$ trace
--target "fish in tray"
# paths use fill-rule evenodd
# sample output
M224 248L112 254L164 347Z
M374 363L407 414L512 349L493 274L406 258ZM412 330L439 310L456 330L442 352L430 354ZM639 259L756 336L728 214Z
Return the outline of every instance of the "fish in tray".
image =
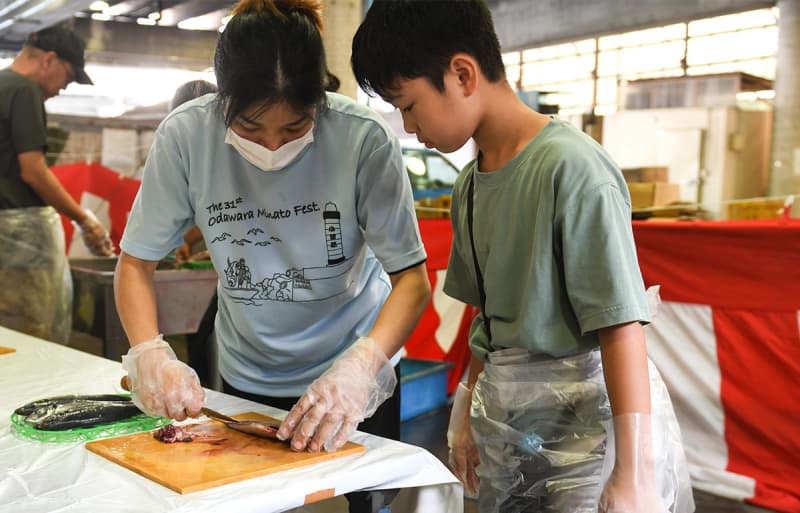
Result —
M130 396L124 396L113 394L97 394L95 395L66 395L58 396L36 400L19 407L14 412L15 414L25 416L29 415L35 411L45 407L55 406L59 404L68 403L78 401L118 402L123 401L131 401Z
M78 401L90 401L109 402L129 401L132 399L128 396L112 394L78 395L61 395L54 397L48 397L44 399L40 399L24 404L15 410L14 413L24 416L29 415L40 408Z
M74 401L61 403L40 407L25 417L25 422L32 424L37 430L54 431L60 431L78 428L88 428L130 418L143 413L132 402L123 400L117 401L96 401L76 400Z

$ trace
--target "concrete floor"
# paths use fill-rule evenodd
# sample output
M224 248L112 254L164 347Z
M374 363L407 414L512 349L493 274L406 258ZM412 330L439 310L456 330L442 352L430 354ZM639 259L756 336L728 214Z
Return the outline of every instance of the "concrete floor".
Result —
M448 451L445 437L449 415L449 409L444 407L405 421L401 427L401 441L423 447L447 464ZM695 490L696 513L774 513L773 511L748 505ZM102 343L100 339L74 331L68 345L77 349L97 355L102 355ZM166 337L170 343L179 359L186 361L186 345L182 337ZM464 507L464 513L478 513L477 502L465 498Z

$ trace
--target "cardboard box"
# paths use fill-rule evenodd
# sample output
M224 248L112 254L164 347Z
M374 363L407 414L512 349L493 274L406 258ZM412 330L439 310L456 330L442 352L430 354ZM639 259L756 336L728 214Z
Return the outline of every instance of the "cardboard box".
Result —
M654 167L644 167L621 169L626 182L668 182L668 167L664 166L658 166Z
M680 185L675 183L657 182L642 183L628 182L627 184L630 192L632 209L638 209L652 207L665 206L675 202L680 201Z

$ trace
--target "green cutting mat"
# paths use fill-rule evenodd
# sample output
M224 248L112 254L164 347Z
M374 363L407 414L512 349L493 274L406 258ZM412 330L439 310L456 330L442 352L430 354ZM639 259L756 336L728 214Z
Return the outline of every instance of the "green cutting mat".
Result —
M26 416L12 413L11 418L12 431L27 439L48 443L74 443L114 437L152 430L171 423L171 419L160 417L154 417L148 416L143 413L127 419L87 428L78 428L60 431L37 430L32 424L25 421Z

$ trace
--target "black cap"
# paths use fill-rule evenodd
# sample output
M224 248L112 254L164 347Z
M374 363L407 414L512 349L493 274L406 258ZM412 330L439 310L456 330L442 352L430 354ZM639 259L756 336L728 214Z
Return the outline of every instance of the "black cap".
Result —
M67 28L59 26L55 26L29 34L24 45L38 48L45 51L52 51L56 53L58 57L70 63L75 73L75 81L80 84L94 84L84 70L84 54L85 44L75 32Z

